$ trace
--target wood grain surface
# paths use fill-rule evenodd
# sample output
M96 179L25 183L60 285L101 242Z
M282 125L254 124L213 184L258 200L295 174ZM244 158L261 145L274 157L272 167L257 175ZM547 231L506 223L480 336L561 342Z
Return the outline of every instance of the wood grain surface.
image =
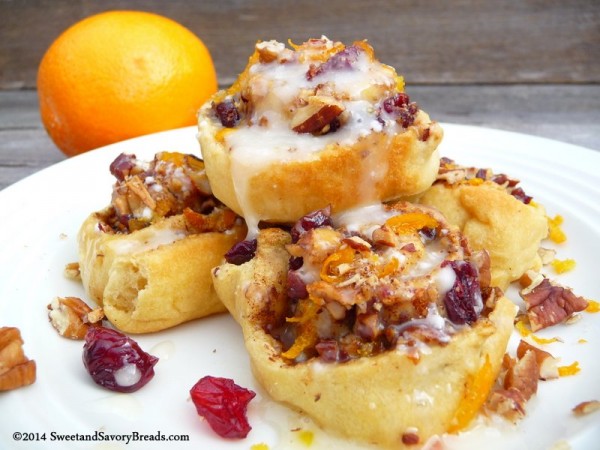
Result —
M221 83L230 83L243 68L256 41L273 39L298 42L323 35L345 42L367 38L376 49L379 59L393 66L412 83L600 83L600 2L596 0L511 0L482 1L470 0L396 1L390 0L352 1L346 0L308 1L275 0L161 1L22 0L18 1L0 0L0 89L34 88L38 63L48 46L65 28L82 18L97 12L113 9L136 9L156 12L177 20L201 37L213 55Z
M89 15L110 9L130 9L156 12L180 22L202 38L213 56L221 86L229 85L245 65L256 41L272 39L297 42L323 35L346 43L359 39L368 39L380 60L395 67L407 80L407 91L435 120L496 128L541 136L600 150L600 0L502 0L363 1L346 0L310 1L269 0L168 1L0 0L0 189L65 158L48 137L40 121L35 88L38 64L49 45L68 26Z

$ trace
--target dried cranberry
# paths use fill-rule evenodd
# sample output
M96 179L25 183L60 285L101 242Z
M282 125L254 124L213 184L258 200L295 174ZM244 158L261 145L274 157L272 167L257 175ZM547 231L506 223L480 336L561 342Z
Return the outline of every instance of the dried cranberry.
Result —
M410 99L408 95L404 93L398 93L386 99L382 103L382 107L384 111L390 115L400 124L405 128L409 126L414 122L416 113L418 112L418 107L416 103L410 101Z
M134 340L115 330L103 327L90 327L85 337L85 342L83 350L83 361L84 365L94 381L101 386L113 391L124 392L132 392L141 388L154 377L154 365L158 362L158 358L143 351Z
M122 153L110 164L109 169L111 174L116 177L118 181L124 181L136 164L135 165L136 156L129 154Z
M288 298L296 300L299 299L307 298L308 294L306 284L298 274L297 272L291 270L288 271L287 284L287 294Z
M314 211L304 216L295 223L291 230L292 242L296 243L302 234L309 230L326 226L332 226L331 215L331 207L328 206L324 208Z
M232 100L226 100L215 105L215 110L216 114L220 121L223 126L229 128L233 128L239 121L241 116L235 104Z
M332 56L325 62L318 66L311 66L305 77L309 80L321 74L331 70L344 70L351 69L356 61L358 60L359 54L363 51L360 47L354 46L349 46Z
M438 235L437 228L424 227L419 230L419 233L422 238L427 241L431 241L435 239L436 239L437 235Z
M514 197L525 204L529 204L531 202L532 198L532 197L527 195L523 190L521 187L513 189L510 193Z
M304 259L303 261L303 257L290 257L289 262L289 269L292 270L296 270L300 269L303 265Z
M479 179L486 180L487 178L487 170L485 169L481 169L481 168L477 170L475 177Z
M472 263L465 261L443 261L442 267L450 266L454 270L456 277L454 284L450 290L445 295L444 302L448 317L453 323L458 324L472 323L476 321L478 317L478 305L481 305L482 299L478 272L476 268Z
M492 181L497 184L502 185L508 182L508 178L507 175L503 174L496 174L492 177Z
M257 395L252 391L237 385L231 379L208 376L204 376L190 389L190 395L199 415L205 418L213 430L220 436L226 438L245 438L251 429L246 416L247 404Z
M233 245L229 251L224 255L226 261L231 264L237 265L241 265L251 260L255 256L257 248L257 239L247 240L241 241Z
M319 342L315 345L315 349L322 360L326 362L344 362L350 360L349 356L345 350L341 348L337 341L333 339L324 339Z
M519 182L519 180L512 179L507 176L508 175L502 174L496 174L492 177L492 181L500 185L502 185L506 184L507 187L515 187Z
M382 104L383 108L388 114L392 114L400 108L405 108L409 104L410 100L409 96L405 93L398 93L393 96L384 100Z

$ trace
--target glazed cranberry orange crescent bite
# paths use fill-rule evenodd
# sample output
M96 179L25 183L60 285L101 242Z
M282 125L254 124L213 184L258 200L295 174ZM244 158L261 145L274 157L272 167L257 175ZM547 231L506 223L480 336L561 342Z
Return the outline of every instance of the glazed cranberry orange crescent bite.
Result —
M404 93L404 81L393 68L378 61L371 46L364 40L348 46L323 37L287 48L277 41L259 42L246 68L230 88L217 93L199 111L199 138L208 176L216 197L246 219L251 234L255 234L258 222L291 223L311 211L330 205L337 212L362 204L391 200L426 190L435 179L439 163L437 147L442 137L442 129Z
M428 189L410 200L438 209L450 223L458 227L468 240L474 250L486 249L490 256L490 271L493 284L505 290L511 282L518 279L529 270L539 270L542 264L539 252L542 241L548 234L548 222L544 207L527 195L519 184L519 181L504 174L495 174L489 169L462 166L446 158L442 158L437 181Z
M485 401L497 377L513 326L516 308L499 289L491 286L486 252L471 252L465 237L435 210L407 203L356 208L331 217L327 208L303 217L289 232L273 228L260 230L255 245L236 245L228 255L229 261L213 270L213 280L219 296L241 326L255 377L274 399L303 410L326 429L348 437L393 448L425 443L431 436L461 430L469 424Z
M205 174L203 162L192 155L173 152L161 152L151 161L138 160L134 155L121 154L109 167L116 179L110 206L89 216L81 226L78 237L81 280L88 296L102 307L108 320L122 332L143 333L161 330L190 320L225 311L213 288L210 272L222 259L224 253L247 234L243 220L213 197Z

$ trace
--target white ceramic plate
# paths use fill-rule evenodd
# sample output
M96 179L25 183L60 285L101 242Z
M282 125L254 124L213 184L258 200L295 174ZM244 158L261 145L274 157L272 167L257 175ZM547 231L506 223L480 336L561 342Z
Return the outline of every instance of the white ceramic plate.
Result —
M1 191L0 251L0 326L16 326L22 331L26 355L37 362L37 381L32 386L0 394L0 448L164 448L164 443L137 440L126 444L127 435L137 433L154 439L176 435L189 436L189 441L178 444L182 448L225 449L250 449L253 444L266 443L269 449L307 448L305 429L314 432L311 448L329 448L343 443L317 430L311 421L270 400L253 379L239 329L228 315L207 318L159 333L134 337L144 349L160 358L154 379L140 391L130 394L115 394L95 386L81 363L82 342L61 339L48 322L46 306L55 296L85 296L80 284L62 276L65 265L76 260L76 232L87 215L109 203L112 181L107 165L121 152L131 152L147 160L160 150L200 153L193 128L185 128L127 141L63 161ZM563 143L525 135L480 128L445 124L445 137L440 151L462 164L485 167L519 178L525 191L546 206L549 215L563 214L568 242L557 247L559 259L573 258L578 262L575 270L557 277L560 282L574 288L577 294L600 301L597 260L600 253L600 153ZM594 448L600 441L600 412L576 419L570 409L582 401L600 399L600 314L584 314L581 321L571 326L558 326L539 333L542 337L560 336L563 342L546 345L548 351L561 358L561 364L580 363L581 372L574 376L541 383L538 394L528 403L528 417L516 426L480 427L461 436L446 439L448 448L547 449L564 440L575 450ZM187 392L204 375L225 376L258 393L247 411L253 430L244 441L226 441L216 436L197 414ZM99 441L102 436L118 441ZM21 441L15 441L16 433L21 433Z

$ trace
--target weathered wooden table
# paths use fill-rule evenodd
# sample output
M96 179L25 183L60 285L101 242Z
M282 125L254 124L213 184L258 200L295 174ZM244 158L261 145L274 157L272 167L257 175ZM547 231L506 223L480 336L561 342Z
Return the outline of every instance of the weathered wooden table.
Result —
M62 30L83 17L107 9L140 9L157 12L179 21L202 38L212 53L221 85L228 85L243 68L256 40L300 41L323 35L345 42L368 38L380 60L393 66L406 77L408 93L434 120L504 129L551 138L600 151L600 3L595 0L555 1L493 1L459 0L450 2L362 1L297 2L268 0L203 2L115 1L95 2L59 0L51 2L30 0L18 2L2 0L0 4L0 182L0 189L65 158L46 134L39 117L35 81L37 67L45 50Z

